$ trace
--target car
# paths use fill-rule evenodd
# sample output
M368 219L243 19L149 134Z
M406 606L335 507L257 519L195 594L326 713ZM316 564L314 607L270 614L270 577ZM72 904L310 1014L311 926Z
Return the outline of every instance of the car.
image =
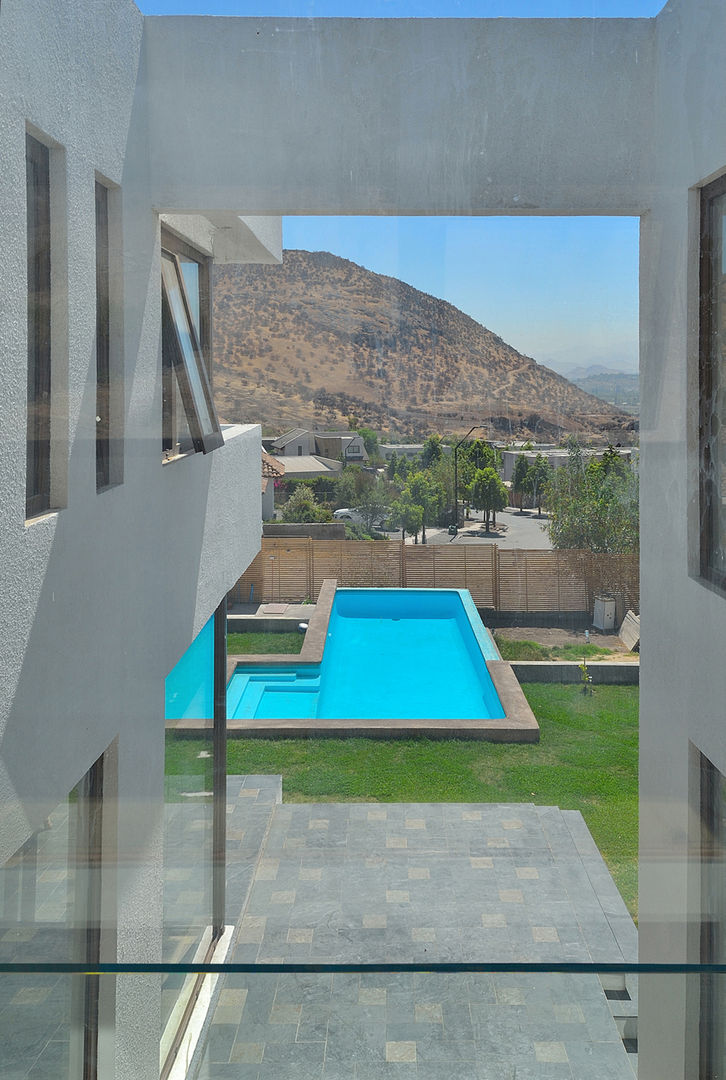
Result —
M353 523L367 526L368 520L360 508L341 508L333 512L333 516L334 520L343 521L350 521ZM372 523L373 527L379 530L385 529L387 522L385 518L382 518Z

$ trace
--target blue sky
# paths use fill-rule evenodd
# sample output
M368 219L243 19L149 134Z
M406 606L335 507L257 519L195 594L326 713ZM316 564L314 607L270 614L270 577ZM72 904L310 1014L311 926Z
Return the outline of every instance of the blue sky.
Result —
M638 275L638 221L622 218L428 218L287 217L283 224L284 247L331 251L379 273L399 277L410 284L456 305L521 351L558 370L598 363L620 370L637 371ZM653 17L662 7L665 0L136 0L145 14L184 14L330 17Z

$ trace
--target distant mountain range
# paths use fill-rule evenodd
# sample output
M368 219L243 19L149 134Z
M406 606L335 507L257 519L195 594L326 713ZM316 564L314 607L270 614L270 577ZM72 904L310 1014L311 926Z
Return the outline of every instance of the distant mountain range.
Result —
M637 415L639 411L640 398L639 391L639 374L614 371L599 365L592 365L585 369L577 369L568 373L568 378L582 389L624 411Z
M360 422L401 437L417 439L430 432L463 433L475 424L483 425L489 438L522 436L550 440L571 432L630 442L638 422L521 353L451 304L329 253L288 250L279 266L229 265L215 268L215 396L220 414L228 421L257 421L275 431L299 425L321 428L344 426L352 413Z

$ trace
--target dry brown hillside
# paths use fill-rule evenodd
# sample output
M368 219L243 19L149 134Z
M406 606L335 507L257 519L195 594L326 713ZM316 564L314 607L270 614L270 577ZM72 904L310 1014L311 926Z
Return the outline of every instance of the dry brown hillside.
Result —
M416 439L432 431L461 432L476 424L486 424L490 437L522 434L548 439L570 432L601 434L626 441L636 422L521 353L450 304L329 253L289 250L279 266L221 266L215 270L215 396L220 414L230 421L259 422L276 431L294 426L345 427L351 412L371 427Z

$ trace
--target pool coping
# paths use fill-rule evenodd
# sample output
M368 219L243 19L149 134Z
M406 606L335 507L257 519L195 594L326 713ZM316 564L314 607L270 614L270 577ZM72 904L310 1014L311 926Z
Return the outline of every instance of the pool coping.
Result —
M424 735L431 738L463 738L502 742L535 743L539 741L539 725L528 703L510 663L499 658L485 662L505 714L504 719L420 718L403 720L346 718L324 719L289 718L279 719L227 719L227 733L231 737L352 736L383 738L403 738L415 735ZM319 664L322 660L331 612L337 586L337 579L324 579L316 605L311 617L300 654L232 654L227 659L227 683L238 668L260 665L282 666ZM485 630L471 599L464 590L455 590L460 593L480 648ZM178 722L177 729L201 730L205 721L186 720ZM479 624L471 619L472 611L477 614Z

